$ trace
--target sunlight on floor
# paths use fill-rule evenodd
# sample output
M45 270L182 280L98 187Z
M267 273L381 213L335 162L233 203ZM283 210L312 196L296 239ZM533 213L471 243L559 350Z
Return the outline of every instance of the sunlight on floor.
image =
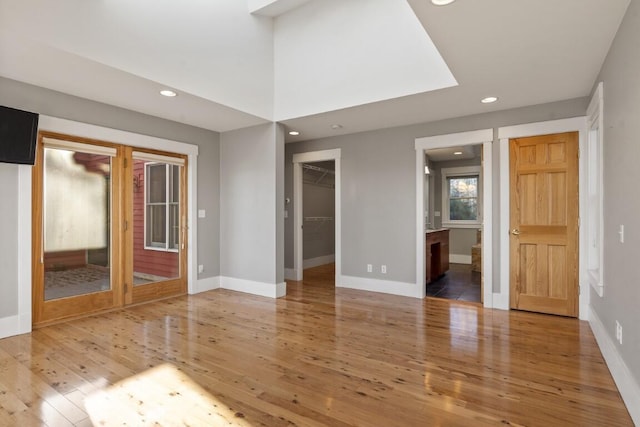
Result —
M85 406L94 425L107 426L137 425L142 426L233 426L252 427L244 418L244 414L235 411L211 395L182 372L171 364L163 364L125 379L105 389L92 394L85 399Z

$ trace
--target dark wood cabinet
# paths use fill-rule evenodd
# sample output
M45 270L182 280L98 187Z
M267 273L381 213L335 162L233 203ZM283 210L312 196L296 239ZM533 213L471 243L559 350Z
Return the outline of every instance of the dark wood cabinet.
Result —
M431 230L426 233L426 283L432 282L447 272L449 268L449 229L441 229L439 230Z

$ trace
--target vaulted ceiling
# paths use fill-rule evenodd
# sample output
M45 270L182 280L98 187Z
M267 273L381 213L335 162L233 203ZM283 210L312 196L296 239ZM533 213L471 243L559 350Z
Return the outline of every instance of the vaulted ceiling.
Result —
M630 0L573 0L551 1L527 0L459 0L448 6L435 6L428 0L138 0L88 1L84 0L0 0L0 75L66 93L221 132L276 120L302 133L287 140L299 140L429 121L588 96ZM160 97L159 90L169 87L179 94L174 98ZM495 104L480 104L480 99L490 95L500 97Z

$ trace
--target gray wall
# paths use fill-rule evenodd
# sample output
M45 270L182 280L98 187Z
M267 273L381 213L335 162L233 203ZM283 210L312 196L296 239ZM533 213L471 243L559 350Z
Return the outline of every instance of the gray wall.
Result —
M219 275L219 164L219 134L214 132L162 119L18 82L0 77L0 104L11 107L35 112L46 115L194 144L199 146L198 171L197 207L207 211L207 217L198 221L198 264L205 265L205 272L199 278L213 277ZM17 188L17 166L0 164L0 192L3 202L0 211L2 239L0 246L0 261L2 268L2 277L0 281L0 318L16 314L17 300L17 267L15 255L17 245L16 222L18 193Z
M221 134L220 201L221 205L220 216L221 231L220 236L221 255L220 260L222 276L273 284L284 282L283 258L283 233L282 226L284 207L284 198L277 189L279 184L283 188L282 170L284 145L284 135L280 126L275 124L267 124Z
M640 207L640 193L637 188L640 178L640 70L640 0L632 0L623 21L602 68L598 81L604 81L604 297L599 297L592 289L590 297L591 305L603 323L613 342L615 342L615 320L619 321L623 328L623 345L616 345L622 358L635 378L636 383L640 383L640 319L638 308L640 301L640 271L637 266L640 243L640 229L638 222ZM620 244L617 232L620 224L625 225L625 242Z
M415 283L415 235L416 231L415 220L416 195L415 182L415 138L540 121L544 121L585 115L588 97L560 102L428 123L287 144L285 148L285 196L293 198L292 155L296 153L337 148L341 148L342 178L342 274L410 283ZM285 222L285 267L293 268L293 214ZM494 216L493 220L494 230L499 230L498 183L494 180ZM498 146L494 144L493 168L498 169ZM495 244L493 260L497 269L499 247ZM385 263L389 269L387 274L381 274L378 267ZM366 273L367 263L375 264L374 273ZM494 290L500 290L497 277L494 281Z

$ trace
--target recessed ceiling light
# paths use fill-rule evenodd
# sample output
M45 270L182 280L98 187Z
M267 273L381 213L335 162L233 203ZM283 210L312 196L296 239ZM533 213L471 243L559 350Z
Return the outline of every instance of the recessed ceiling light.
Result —
M457 155L461 155L464 153L461 151L456 151L452 154Z
M494 96L490 96L482 99L481 102L486 104L491 103L497 102L498 98Z
M289 133L288 131L289 135L293 136L297 136L300 135L300 132L296 131L289 131Z
M332 126L331 124L331 129L336 130L341 129L343 126L339 124L333 124Z
M166 89L160 91L160 94L166 97L173 97L177 96L177 93L171 90Z
M450 4L454 2L456 0L431 0L432 4L436 5L437 6L442 6Z

